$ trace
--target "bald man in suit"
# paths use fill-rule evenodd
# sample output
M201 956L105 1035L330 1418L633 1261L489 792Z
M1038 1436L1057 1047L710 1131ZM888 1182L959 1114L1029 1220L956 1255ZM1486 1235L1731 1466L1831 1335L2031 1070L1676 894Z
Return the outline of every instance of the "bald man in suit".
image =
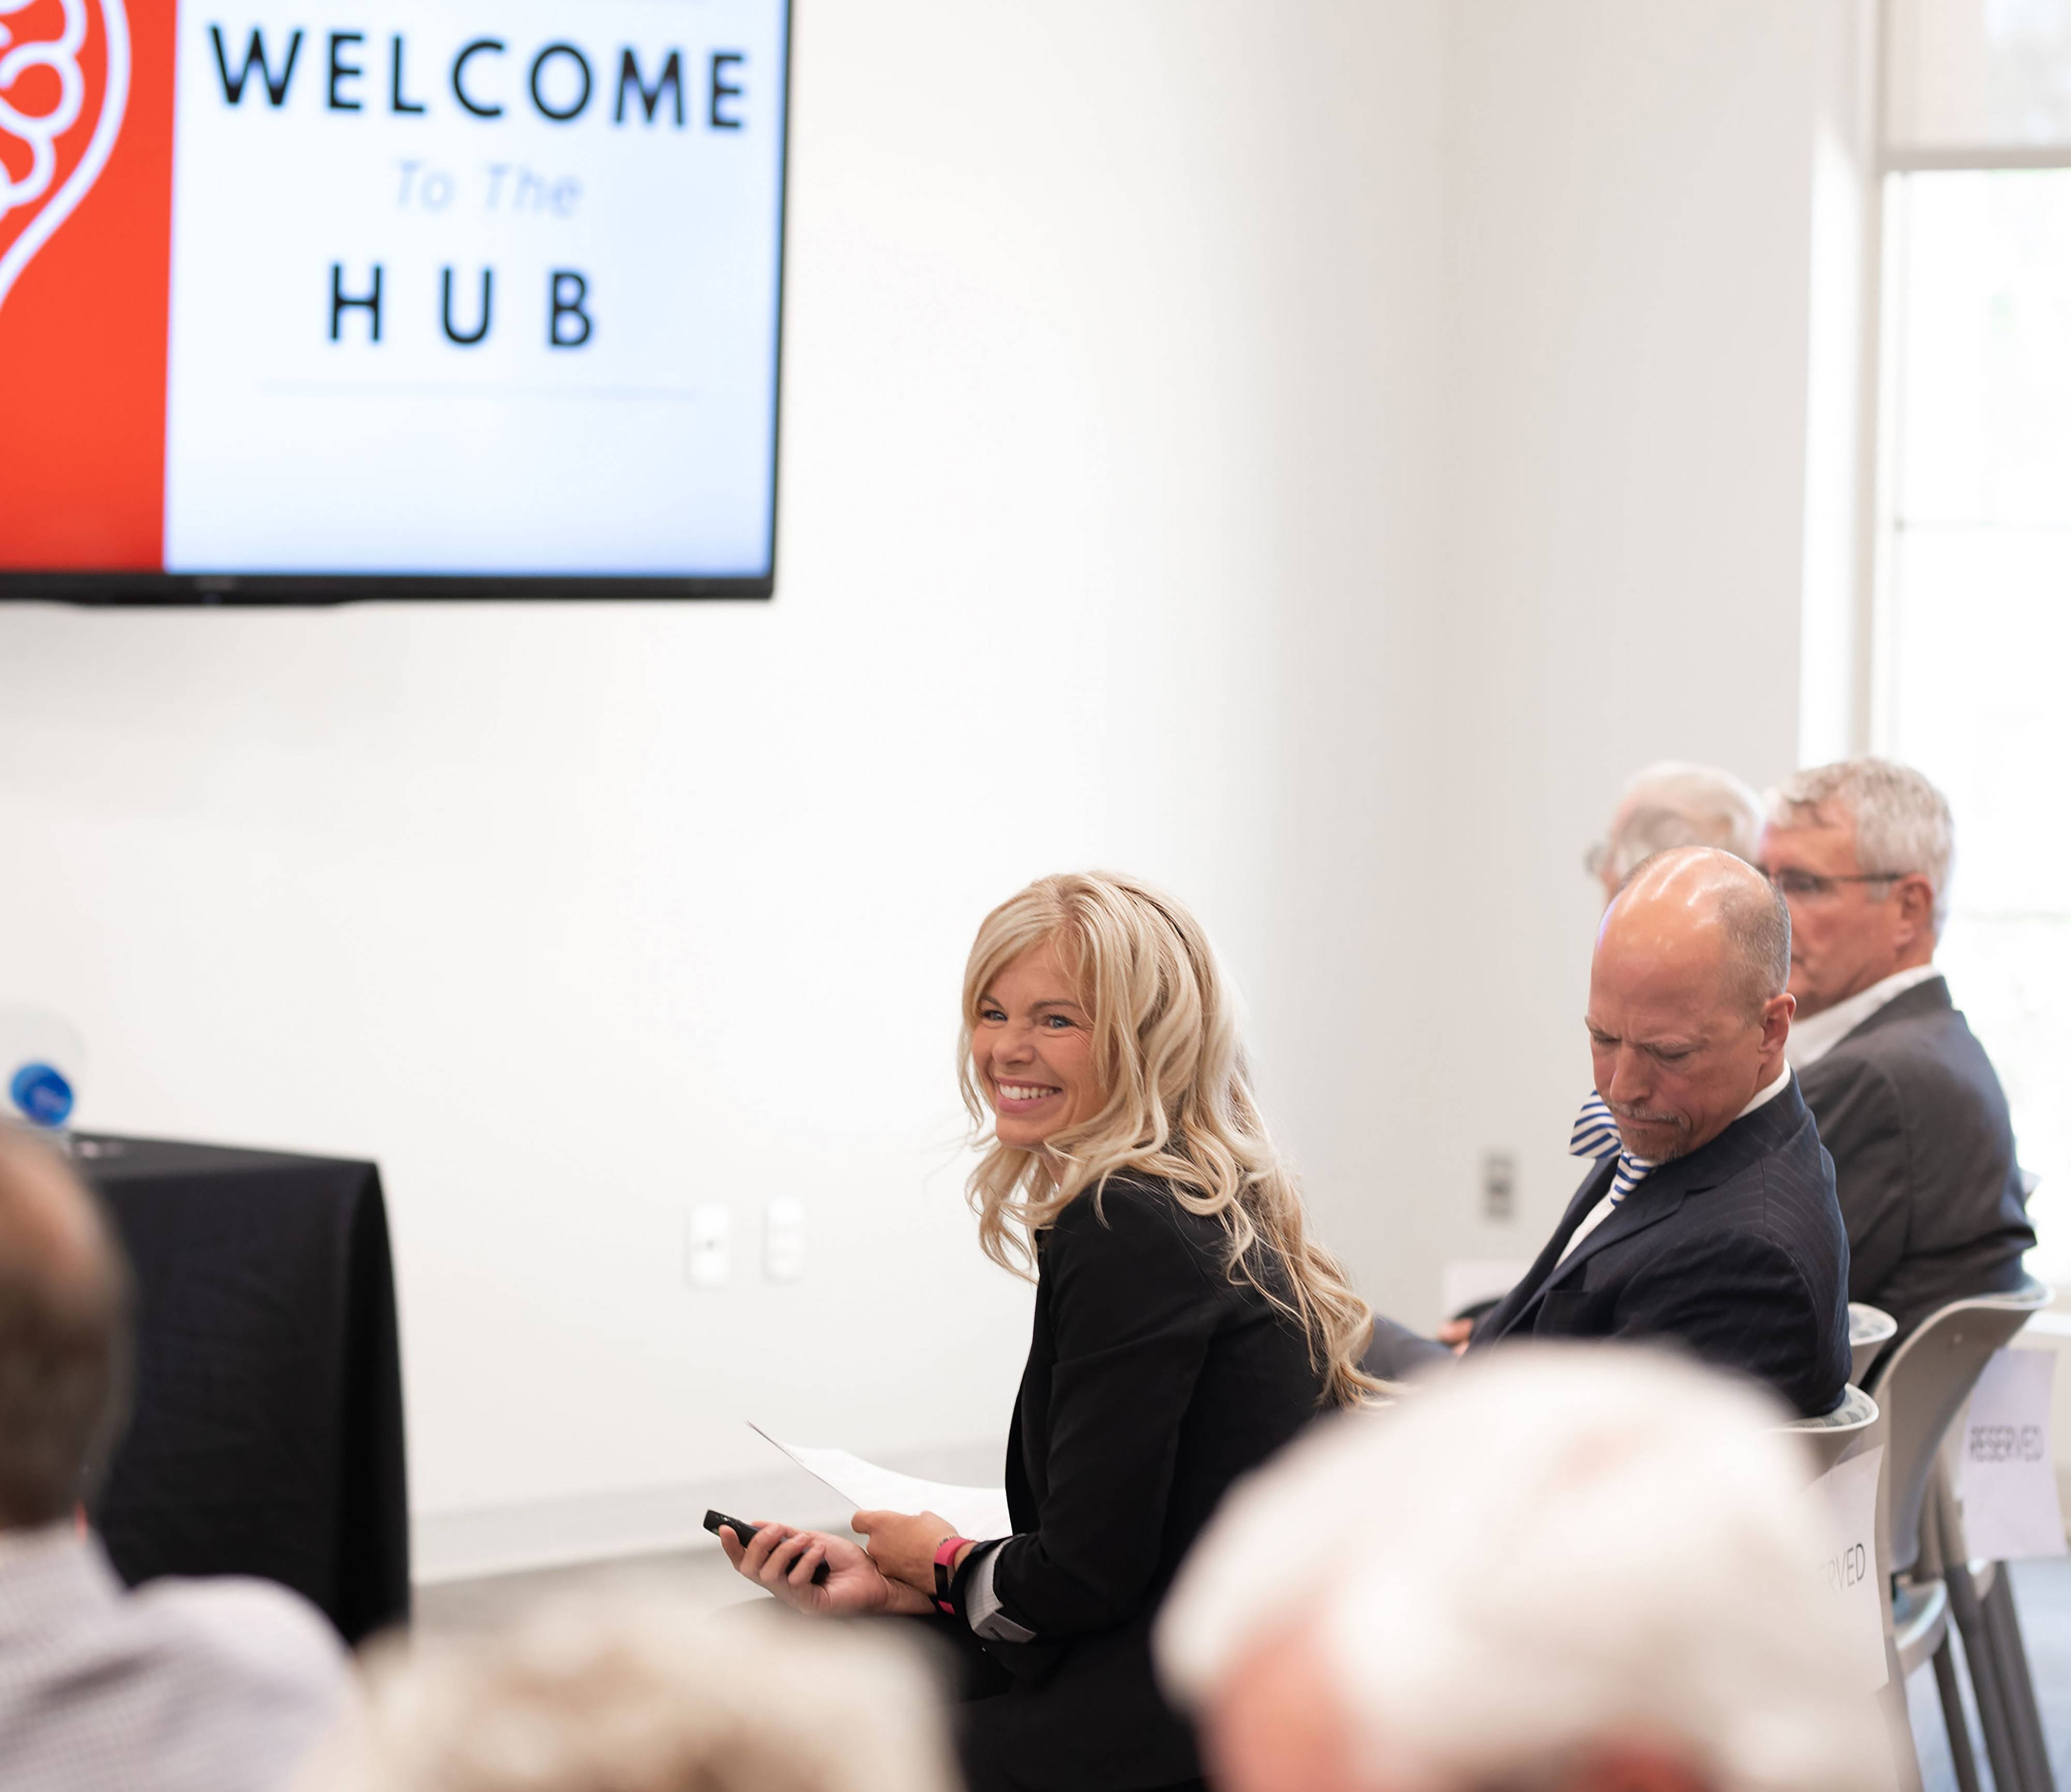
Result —
M1827 1414L1840 1403L1848 1374L1847 1248L1830 1162L1785 1058L1792 1015L1789 912L1782 898L1746 863L1719 849L1692 847L1655 855L1631 874L1599 925L1586 1018L1597 1089L1576 1131L1592 1166L1529 1272L1472 1330L1470 1350L1524 1336L1671 1342L1702 1359L1769 1384L1805 1416ZM1368 1369L1397 1376L1438 1357L1446 1347L1378 1319Z

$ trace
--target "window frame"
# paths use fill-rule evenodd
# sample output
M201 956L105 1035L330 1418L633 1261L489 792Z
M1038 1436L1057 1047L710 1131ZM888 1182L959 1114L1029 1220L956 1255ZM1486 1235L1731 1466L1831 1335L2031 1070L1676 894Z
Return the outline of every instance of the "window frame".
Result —
M1872 149L1863 199L1861 346L1858 415L1855 580L1846 737L1854 753L1889 752L1894 733L1895 629L1890 546L1895 526L1898 420L1887 396L1893 391L1899 332L1899 240L1893 224L1899 180L1921 173L2014 170L2071 170L2071 140L2057 146L1951 146L1901 147L1889 141L1894 0L1871 0L1873 42L1868 100Z
M1904 209L1901 183L1913 175L1940 173L2071 170L2071 140L2057 147L2016 147L1993 145L1897 148L1889 140L1893 0L1869 0L1873 44L1867 100L1870 117L1861 203L1860 300L1854 581L1846 737L1852 753L1892 753L1897 744L1898 636L1894 547L1897 532L1899 441L1903 427L1897 365L1904 336L1902 266ZM2071 1281L2066 1281L2054 1304L2058 1311L2071 1313Z

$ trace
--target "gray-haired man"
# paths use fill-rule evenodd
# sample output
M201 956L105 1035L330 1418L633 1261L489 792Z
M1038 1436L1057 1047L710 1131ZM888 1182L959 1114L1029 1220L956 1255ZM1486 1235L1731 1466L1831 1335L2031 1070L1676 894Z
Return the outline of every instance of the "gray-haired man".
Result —
M120 1429L129 1372L129 1281L120 1254L92 1199L59 1159L0 1123L0 1785L46 1792L133 1788L141 1792L269 1792L282 1786L344 1700L347 1679L341 1645L314 1610L286 1589L256 1581L162 1581L127 1593L78 1515Z
M1683 846L1712 846L1752 863L1762 820L1760 802L1752 789L1732 773L1716 768L1677 761L1659 761L1647 767L1627 781L1606 835L1585 854L1585 867L1601 883L1606 904L1614 900L1624 880L1640 863L1657 852Z
M1943 796L1917 770L1877 758L1856 758L1798 773L1773 794L1759 849L1759 866L1788 900L1792 918L1791 990L1798 1006L1787 1052L1835 1167L1837 1191L1851 1245L1850 1297L1890 1311L1904 1334L1946 1302L2018 1286L2023 1253L2034 1244L2006 1101L1997 1076L1932 961L1946 915L1953 845L1953 819Z

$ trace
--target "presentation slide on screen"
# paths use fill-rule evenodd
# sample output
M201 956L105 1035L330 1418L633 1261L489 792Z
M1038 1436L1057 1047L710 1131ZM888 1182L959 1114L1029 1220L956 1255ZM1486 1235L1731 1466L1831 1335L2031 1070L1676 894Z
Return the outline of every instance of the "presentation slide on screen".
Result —
M162 0L0 0L0 569L241 575L540 575L761 580L771 570L788 29L784 0L411 0L314 11L306 4L197 5Z

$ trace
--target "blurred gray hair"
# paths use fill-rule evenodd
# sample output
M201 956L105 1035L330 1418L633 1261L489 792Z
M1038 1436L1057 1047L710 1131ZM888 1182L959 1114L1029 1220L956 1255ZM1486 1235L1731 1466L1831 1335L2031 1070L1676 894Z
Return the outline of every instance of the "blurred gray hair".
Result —
M1752 863L1763 815L1754 790L1729 771L1685 762L1662 761L1647 768L1630 779L1621 797L1617 820L1602 849L1606 863L1619 882L1654 853L1679 846L1701 845L1721 848Z
M1538 1783L1560 1763L1622 1741L1671 1746L1718 1792L1865 1792L1889 1782L1889 1761L1872 1698L1859 1681L1830 1596L1818 1584L1819 1529L1802 1498L1814 1468L1769 1394L1662 1351L1602 1344L1519 1346L1473 1358L1389 1409L1327 1419L1228 1499L1179 1575L1154 1638L1165 1684L1188 1706L1210 1705L1256 1651L1299 1624L1323 1654L1352 1747L1376 1783L1430 1789Z
M1770 999L1786 992L1790 974L1791 926L1788 903L1781 892L1770 885L1759 895L1729 896L1721 904L1720 918L1733 949L1742 962L1745 979L1745 999L1750 1012L1758 1015Z
M1860 871L1925 876L1934 890L1933 921L1938 936L1947 922L1954 854L1954 818L1946 798L1922 774L1908 766L1879 757L1864 757L1801 770L1787 779L1768 797L1770 824L1780 829L1852 826Z
M908 1645L830 1624L782 1622L765 1611L701 1621L660 1603L614 1601L548 1604L512 1630L474 1637L375 1645L363 1709L316 1754L293 1792L952 1792L955 1784L937 1687Z

